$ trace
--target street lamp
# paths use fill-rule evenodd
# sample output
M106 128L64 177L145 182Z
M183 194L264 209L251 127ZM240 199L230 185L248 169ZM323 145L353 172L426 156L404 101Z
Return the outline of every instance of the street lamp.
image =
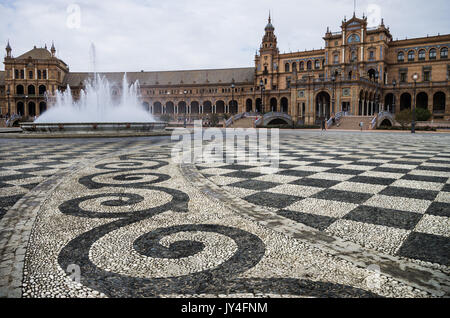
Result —
M260 81L261 98L261 105L260 105L261 107L260 112L263 113L264 111L263 97L264 87L264 83L262 79Z
M416 73L415 73L412 78L414 81L414 97L413 110L412 127L412 134L415 134L416 118L416 88L417 82L419 78L419 75Z
M234 82L231 86L232 90L232 99L231 106L232 108L231 113L234 114L233 112L234 110L234 94L235 86Z
M8 117L12 116L11 115L10 102L10 90L8 87L7 91L8 105Z
M336 82L336 78L334 74L331 79L333 83L333 90L332 107L332 112L334 115L335 111L335 92L336 88L335 86Z
M379 112L379 108L378 91L378 86L379 74L377 71L375 74L376 96L375 97L375 112L376 110L378 114ZM372 115L374 115L373 113Z
M397 81L394 79L392 83L393 83L394 94L393 95L394 99L393 100L393 111L390 113L395 113L396 101L396 89Z
M187 124L187 107L186 96L188 92L187 90L184 90L185 102L184 101L185 105L185 110L183 118L183 127L186 128Z

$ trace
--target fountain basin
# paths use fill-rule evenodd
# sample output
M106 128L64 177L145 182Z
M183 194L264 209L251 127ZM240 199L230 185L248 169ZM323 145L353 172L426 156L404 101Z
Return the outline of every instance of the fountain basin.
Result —
M60 134L93 134L116 133L135 133L158 132L163 132L167 126L167 123L162 122L142 123L39 123L28 122L19 124L24 133L47 133L51 134L55 133Z

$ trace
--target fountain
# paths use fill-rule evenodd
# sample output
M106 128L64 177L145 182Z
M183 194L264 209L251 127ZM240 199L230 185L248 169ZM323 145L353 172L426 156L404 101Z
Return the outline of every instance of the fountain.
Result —
M121 131L138 132L145 132L165 129L166 124L156 122L151 114L143 106L139 94L139 81L129 85L126 73L121 84L121 93L120 98L113 94L113 83L109 82L106 77L95 72L95 47L91 45L91 55L94 71L91 77L84 82L84 88L80 93L79 99L74 100L69 85L64 92L57 91L54 97L47 98L53 105L34 122L20 124L24 132L57 132L61 133Z

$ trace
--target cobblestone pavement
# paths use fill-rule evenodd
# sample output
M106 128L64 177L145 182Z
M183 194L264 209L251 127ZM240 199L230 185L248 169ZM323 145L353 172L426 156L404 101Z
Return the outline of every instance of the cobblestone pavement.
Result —
M449 141L447 136L419 136L415 139L396 135L331 134L325 136L314 134L281 135L281 170L263 174L257 165L245 166L239 160L236 164L181 165L171 161L171 145L154 145L153 139L133 140L66 142L62 141L1 143L0 171L3 217L0 221L0 297L254 297L427 297L448 295L448 231Z
M450 139L447 135L437 136L406 136L349 134L332 134L327 136L311 135L283 138L280 145L279 169L261 171L260 167L245 163L254 149L249 148L235 155L236 164L218 163L200 164L196 166L205 177L236 196L294 221L382 252L435 264L437 268L450 265ZM223 148L223 156L227 157L227 149Z

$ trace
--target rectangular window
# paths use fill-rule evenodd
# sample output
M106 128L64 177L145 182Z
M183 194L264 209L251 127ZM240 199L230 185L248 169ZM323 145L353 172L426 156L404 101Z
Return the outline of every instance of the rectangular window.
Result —
M400 73L400 82L402 83L406 83L407 75L407 73Z
M429 71L424 71L424 82L429 82L431 78L431 72Z
M47 72L45 69L43 72L43 79L47 79Z

